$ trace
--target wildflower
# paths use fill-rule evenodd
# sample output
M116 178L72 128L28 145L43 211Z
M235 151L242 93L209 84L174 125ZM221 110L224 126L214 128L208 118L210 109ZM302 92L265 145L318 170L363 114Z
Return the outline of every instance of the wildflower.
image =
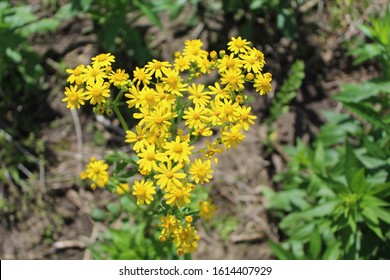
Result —
M107 170L109 166L108 165L104 160L96 160L92 158L87 166L86 171L87 178L93 181L100 187L104 187L108 182L109 175Z
M210 200L206 201L203 201L199 203L199 216L204 220L207 222L208 221L212 218L214 213L216 210L216 206L212 204Z
M215 101L210 102L210 109L209 111L210 123L215 126L219 126L222 125L222 121L220 117L222 113L223 108L223 104L220 100L216 99Z
M251 42L246 40L247 39L242 39L240 36L237 38L232 37L230 42L228 44L228 49L236 54L240 52L246 52L249 48L250 50L249 44L250 46Z
M150 62L148 62L148 63L145 68L146 68L147 73L148 73L155 76L157 78L161 78L164 70L169 69L167 68L172 66L171 65L169 62L165 61L162 62L155 59L154 59Z
M234 113L237 117L239 121L240 125L242 125L245 131L249 130L249 126L254 124L254 121L257 117L253 115L250 115L251 107L246 108L245 106L239 106Z
M214 141L211 145L206 139L206 148L205 148L201 150L205 155L207 157L210 159L214 159L214 161L217 165L218 163L218 158L215 156L218 154L222 153L224 149L216 147L219 145L218 141Z
M111 72L110 77L109 75L110 83L111 83L115 86L120 88L121 87L125 86L127 84L129 77L129 76L126 72L125 74L125 70L117 69L116 72L112 71Z
M225 88L221 88L219 83L217 82L215 82L214 86L208 86L208 87L210 91L209 93L212 94L216 94L215 99L219 99L230 98L230 94L229 93Z
M183 251L183 253L190 253L196 251L196 250L198 246L198 241L200 238L194 226L187 224L187 225L183 227L184 226L177 227L177 228L174 233L174 240L177 246L179 251L180 247Z
M192 107L188 107L188 109L184 111L184 114L183 119L185 119L185 125L186 125L190 128L199 128L210 121L209 117L207 115L209 110L204 107L200 106L195 106L194 108Z
M92 82L88 85L86 87L87 91L86 92L86 99L89 100L92 105L104 103L106 102L106 98L110 97L110 90L107 85L105 82L104 84L102 80L97 80L96 82Z
M195 40L187 40L185 43L185 47L183 51L183 55L188 58L191 62L197 62L208 56L208 52L202 49L203 43L202 41L198 39L193 39Z
M211 161L209 160L202 161L201 159L195 159L194 164L193 162L188 173L191 174L191 180L195 181L198 185L198 183L202 184L205 182L209 182L209 181L212 177L211 173L215 172L211 169Z
M229 69L225 72L221 74L221 83L223 84L227 84L231 90L235 91L238 90L242 90L244 87L244 81L245 83L244 76L239 68L235 68L237 69Z
M66 72L70 74L72 74L68 77L67 82L72 83L76 83L74 84L79 85L83 83L84 81L83 69L85 68L85 65L81 65L83 64L79 65L74 69L66 69Z
M223 73L229 70L233 70L233 71L237 70L242 66L243 62L237 57L235 57L233 53L232 54L223 56L222 58L218 60L218 71L219 73Z
M134 76L133 80L134 84L135 82L138 88L141 82L142 83L144 87L151 83L150 82L152 78L152 74L148 73L147 72L145 68L141 68L137 67L136 68L133 72L133 76Z
M179 74L180 73L175 70L174 70L167 68L167 69L163 71L165 75L161 80L165 85L164 89L173 94L174 94L178 96L182 96L181 91L184 91L186 85L182 84L181 78Z
M207 106L211 98L209 95L209 93L204 91L205 86L203 84L199 84L197 85L193 83L189 88L188 86L188 91L189 95L188 99L193 101L192 102L196 105L205 106Z
M140 95L138 89L134 86L128 89L129 93L127 93L126 92L125 97L129 99L129 100L125 102L128 104L128 108L131 108L135 106L137 109L140 105Z
M136 107L140 106L144 108L144 109L148 109L157 105L159 101L159 97L157 92L151 88L145 86L142 90L138 92L139 94L138 100L136 104Z
M138 163L141 169L149 171L155 170L158 168L157 163L157 161L166 161L168 160L166 155L162 153L157 152L155 149L155 145L153 144L149 145L145 148L141 149L141 152L137 154L140 159L136 162Z
M183 186L179 179L184 179L186 176L186 174L179 171L183 168L183 164L177 164L176 166L172 166L172 161L168 160L165 166L165 163L160 163L158 167L154 170L159 174L157 174L153 177L158 180L157 183L160 187L162 190L167 189L167 190L173 187L179 187Z
M239 104L230 100L226 99L220 104L221 108L221 113L219 116L223 121L227 121L232 122L236 121L237 118L235 113L239 106Z
M230 128L230 130L227 126L222 133L222 142L226 148L227 149L229 149L236 146L245 139L245 135L241 133L241 126L237 125Z
M189 69L190 67L190 61L189 57L181 55L177 57L176 57L174 61L174 68L177 72L178 71L182 72Z
M120 195L125 195L123 194L128 193L130 192L130 188L129 184L125 183L124 183L117 185L115 192L116 190L116 193Z
M257 92L259 92L261 96L262 95L266 94L272 90L272 86L271 83L272 79L272 75L271 73L267 73L263 74L262 73L258 73L254 81L254 86Z
M98 68L102 68L108 66L110 66L114 61L115 63L115 57L110 53L102 53L92 58L92 65L98 67Z
M149 204L150 204L150 202L154 200L154 199L153 195L156 194L155 188L152 181L145 181L145 179L140 180L142 181L134 181L133 190L132 194L136 196L138 205Z
M145 125L146 128L150 129L150 131L154 131L167 132L169 127L170 127L171 122L169 121L175 117L176 117L176 114L171 112L171 108L167 106L159 106L153 111L149 112L149 115L148 115L144 117Z
M177 222L177 221L174 215L167 215L162 217L161 218L161 222L160 227L162 227L162 229L161 234L163 235L170 236L176 228Z
M240 54L240 58L242 59L243 63L243 67L246 71L256 73L260 73L263 68L264 64L264 60L259 60L258 57L259 54L258 53L254 51L251 51L245 54Z
M138 153L139 152L148 145L146 133L147 133L146 129L141 126L142 125L137 125L135 130L137 131L133 132L129 130L126 131L126 138L125 142L128 143L134 143L133 146L133 150Z
M80 104L83 105L85 104L84 100L86 99L85 94L83 89L81 88L79 88L79 90L77 85L74 86L70 85L70 87L66 87L65 90L64 94L67 96L62 99L62 102L67 102L67 108L74 109L76 106L79 110L80 107Z
M190 203L191 191L193 191L189 188L185 186L179 187L173 186L172 188L168 189L166 195L165 193L164 197L166 200L166 204L171 205L169 206L174 207L175 205L179 208L183 207L185 205Z
M102 69L95 65L94 66L88 65L83 70L84 75L86 84L89 85L97 82L101 82L103 85L104 80L107 76L107 73Z
M207 137L213 135L213 132L210 127L205 124L201 124L200 126L196 127L192 133L192 135L199 136Z
M195 148L193 146L189 146L189 141L181 141L179 136L176 136L176 137L175 141L167 142L164 146L164 147L166 151L169 156L169 159L173 160L180 163L185 162L187 163L190 162L189 155L191 155L191 151Z

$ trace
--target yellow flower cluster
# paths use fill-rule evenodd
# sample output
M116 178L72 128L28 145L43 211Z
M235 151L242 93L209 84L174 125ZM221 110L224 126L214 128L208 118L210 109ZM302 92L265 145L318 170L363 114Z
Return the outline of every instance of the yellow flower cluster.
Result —
M91 188L95 190L96 186L97 186L101 188L105 186L108 182L109 181L108 164L103 161L105 160L96 160L96 158L95 157L91 157L90 161L87 166L85 171L81 172L80 177L83 179L88 179L92 181Z
M113 71L110 64L116 59L110 54L101 54L93 58L90 66L79 65L74 69L68 69L70 87L66 87L64 101L70 109L78 108L87 101L92 105L107 109L110 105L118 116L126 132L125 142L130 144L138 158L137 167L144 179L134 181L131 191L139 205L148 205L155 201L163 200L170 210L162 219L161 241L172 240L176 243L179 255L196 250L198 236L190 218L184 219L183 208L189 205L195 185L209 182L213 175L212 163L218 163L218 154L235 147L245 139L245 134L256 118L251 112L251 108L245 105L247 97L244 93L245 85L250 84L261 96L271 91L272 74L262 72L265 64L264 55L261 51L251 46L250 42L239 37L228 42L227 51L207 51L203 49L203 42L197 39L186 41L184 49L175 54L173 63L154 59L141 68L135 67L132 78L121 69ZM107 167L103 162L94 160L87 165L86 177L99 186L104 186L109 178L105 174ZM123 94L126 99L127 107L132 109L133 117L138 123L133 130L129 130L120 112L115 109ZM208 201L199 205L199 216L208 221L215 211L215 206ZM212 84L201 83L199 78L204 75L217 76L216 82ZM214 140L205 140L205 146L196 149L194 143L201 137L210 138L216 136ZM120 93L114 101L109 101L111 86L120 89Z

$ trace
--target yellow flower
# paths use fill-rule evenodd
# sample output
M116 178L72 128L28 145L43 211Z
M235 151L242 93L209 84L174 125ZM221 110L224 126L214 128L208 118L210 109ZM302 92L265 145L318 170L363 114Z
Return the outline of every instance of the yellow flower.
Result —
M190 168L189 172L192 176L191 175L191 180L195 181L195 183L198 183L202 184L205 182L209 182L209 181L212 177L211 173L215 172L211 169L211 161L209 160L202 161L201 159L195 159Z
M206 105L210 102L211 96L210 98L209 93L204 91L205 86L203 84L199 84L197 85L193 83L189 88L188 86L188 93L190 94L188 98L190 100L196 105L203 106L208 106Z
M209 114L209 110L201 106L196 105L193 109L193 107L188 107L184 112L183 120L184 119L186 120L184 125L187 125L191 130L191 128L195 128L196 129L201 127L205 124L209 123L210 120L207 114Z
M66 72L70 74L72 74L68 77L67 82L72 83L76 83L76 85L79 85L83 83L84 81L84 77L83 70L85 67L85 65L81 65L83 64L79 65L74 69L66 69Z
M157 78L162 78L162 72L168 68L169 67L171 67L171 65L169 62L165 61L159 61L155 59L154 59L146 65L146 71L151 75L155 74L153 75Z
M271 91L272 91L272 87L271 83L272 79L272 75L271 73L267 73L263 74L262 73L258 73L254 81L254 86L257 92L259 92L261 96L262 95L266 94Z
M152 76L149 72L148 74L145 68L141 68L137 67L136 68L133 72L133 77L134 75L133 82L136 83L136 84L138 88L140 84L142 81L143 86L147 86L152 78Z
M163 133L167 132L171 124L170 120L177 116L176 115L176 114L171 112L171 108L168 106L158 106L154 111L150 111L148 115L144 117L145 127L149 129L153 132L154 131L158 131Z
M159 100L159 96L157 92L151 88L145 86L142 90L137 93L139 93L138 100L136 107L138 108L137 104L145 109L149 109L150 107L154 108L153 107L158 104Z
M124 86L127 84L129 77L129 76L126 72L125 74L125 70L117 69L116 72L112 71L109 77L110 81L114 86L119 87L119 88Z
M219 83L217 82L215 82L214 86L208 86L208 87L210 90L209 94L216 94L215 99L221 99L230 98L230 94L225 88L221 88Z
M241 126L237 125L230 128L230 130L227 126L222 133L222 142L227 150L238 145L240 143L245 139L245 135L243 133L242 135Z
M173 186L172 188L168 189L166 195L165 193L164 197L166 200L166 204L171 205L169 206L174 207L175 205L179 208L183 207L185 205L190 203L191 192L193 190L185 186L179 187Z
M176 228L177 222L177 221L174 215L169 215L168 213L168 215L161 217L161 222L160 227L162 227L162 231L161 232L162 235L170 236Z
M135 106L137 108L139 108L140 104L140 97L139 90L134 86L128 89L129 93L127 93L126 92L125 97L129 99L129 100L125 102L128 104L128 108L131 108Z
M89 85L94 83L97 82L103 83L105 78L107 77L107 74L104 69L102 69L95 65L94 66L88 65L83 70L84 75L86 84Z
M265 62L263 61L265 60L259 60L258 57L259 54L257 52L253 51L249 51L248 53L244 54L240 54L240 58L242 59L243 63L243 67L246 71L250 72L251 71L254 73L258 73L262 71Z
M206 148L205 148L201 150L205 155L206 157L210 159L214 159L214 161L217 165L218 163L218 158L215 156L223 152L223 149L218 147L219 144L218 141L214 141L211 145L206 139Z
M241 67L243 63L239 58L235 57L234 56L233 52L232 54L223 56L222 58L218 60L218 71L219 73L223 73L229 70L233 70L233 71L237 70Z
M251 107L246 108L245 106L239 106L234 113L237 117L239 121L240 125L242 125L245 131L249 130L249 126L254 124L254 121L257 117L253 115L250 115Z
M153 144L149 145L145 148L141 149L141 152L137 154L140 159L137 162L142 170L145 170L151 172L152 170L156 170L158 168L157 161L168 161L168 159L166 155L155 150L155 146L156 145Z
M220 104L221 108L221 113L219 116L223 121L227 121L232 122L236 121L237 117L236 116L236 110L238 109L239 105L237 102L233 102L232 100L225 99L223 103Z
M104 187L108 182L109 175L107 170L109 166L108 165L104 160L99 160L91 159L91 160L87 166L86 170L86 174L87 178L93 181L100 187Z
M74 109L76 106L79 110L80 107L80 104L83 105L85 104L84 100L86 99L84 91L82 88L78 89L77 85L74 86L70 85L70 87L66 87L65 90L64 94L67 96L62 99L62 102L67 102L67 108Z
M186 174L179 171L183 168L183 164L177 164L176 166L172 167L172 161L168 160L166 166L164 163L160 163L158 167L154 170L159 174L157 174L153 177L158 180L156 185L160 185L160 188L164 190L165 189L169 189L173 187L181 187L182 185L181 181L178 179L184 179L186 176Z
M187 57L190 61L191 62L197 62L205 58L207 58L208 54L208 52L202 49L203 43L200 39L196 39L192 40L187 40L185 43L185 47L183 51L184 58L185 57Z
M184 91L186 86L187 85L183 84L181 78L179 74L180 73L175 70L174 70L167 68L167 69L163 71L165 76L161 80L164 84L165 85L164 89L170 93L174 94L177 96L182 96L181 90L182 91Z
M241 70L237 68L235 69L229 69L225 72L221 74L221 83L223 84L227 84L231 90L235 91L238 90L242 90L244 87L245 79L244 81L244 76L241 71Z
M247 39L242 39L240 36L237 38L232 37L230 42L228 44L228 49L236 54L240 52L246 52L249 48L250 50L249 44L250 46L251 42L246 40Z
M123 195L130 192L130 188L129 184L125 183L121 183L123 184L118 185L115 190L117 194L122 195Z
M92 58L92 65L98 67L98 68L102 68L108 66L110 66L114 61L115 63L115 57L110 53L102 53Z
M186 226L185 227L181 226L176 228L174 232L174 240L177 246L178 247L177 252L182 254L185 253L190 253L196 251L198 247L198 241L200 237L197 233L195 227L190 224L186 224Z
M110 97L110 90L107 84L102 82L104 81L102 80L97 80L96 82L92 82L88 85L86 87L87 91L86 92L86 99L89 100L92 105L104 103L106 102L106 98Z
M199 203L199 216L204 220L207 222L208 221L212 218L214 213L216 210L216 206L212 204L210 200L206 201L203 201Z
M138 205L149 204L150 204L150 202L154 200L154 199L153 195L156 194L155 188L152 181L145 181L145 179L140 180L142 181L134 181L133 190L132 194L136 196Z
M190 59L186 56L181 55L177 57L176 57L174 61L174 68L177 72L178 71L182 72L189 69L190 67Z
M168 155L169 155L169 159L173 160L180 163L185 162L187 163L190 162L189 155L191 155L191 151L195 148L193 146L189 146L189 140L181 142L180 137L178 136L177 135L175 141L173 141L165 143L164 148L165 148Z
M139 152L148 145L147 140L147 130L140 125L137 125L136 127L136 131L135 133L129 130L126 131L126 138L125 142L128 143L133 143L133 150L138 153Z

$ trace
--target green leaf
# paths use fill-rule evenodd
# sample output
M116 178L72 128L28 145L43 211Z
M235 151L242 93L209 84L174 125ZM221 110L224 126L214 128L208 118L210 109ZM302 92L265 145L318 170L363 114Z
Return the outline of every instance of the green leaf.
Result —
M366 181L364 171L365 173L365 169L362 168L356 173L352 180L350 184L350 189L356 194L363 194L366 188Z
M358 172L359 168L359 166L354 152L352 146L348 143L350 142L346 141L345 146L345 160L344 164L345 174L348 184L349 185L351 185L356 173Z
M296 259L292 253L285 249L279 244L271 240L270 239L268 243L272 251L279 260L292 260Z
M387 161L379 158L373 157L367 155L356 153L356 156L362 164L364 166L368 169L375 169L384 166L388 164Z
M106 205L107 210L113 214L116 215L120 214L121 210L120 206L116 203L112 202Z
M142 11L144 15L146 15L153 25L161 27L162 25L159 18L153 10L152 7L137 0L133 0L133 4L137 7Z
M341 253L340 246L337 242L333 242L327 246L326 250L322 258L322 259L327 260L336 260L340 259L340 258Z
M361 117L375 126L377 126L388 132L390 132L390 128L387 124L383 122L382 118L379 114L378 112L373 109L371 104L367 103L344 103L344 104L348 109L357 114L361 116Z
M98 208L94 208L91 213L91 216L93 220L98 221L104 221L106 218L106 212Z
M310 236L309 250L311 258L312 259L318 259L321 251L321 245L322 247L321 237L320 235L317 227L315 227Z
M324 163L325 165L325 151L323 145L321 141L317 141L319 142L316 142L316 145L314 153L314 167L322 173L323 171L324 173L325 168Z
M377 216L375 212L370 208L367 207L363 209L362 214L363 216L367 222L368 227L380 238L383 240L384 238L382 231L379 225L379 221Z
M372 209L380 220L384 221L385 223L390 224L390 210L379 207L373 207Z
M342 102L353 103L358 103L371 97L377 95L379 91L377 87L371 83L367 82L368 83L358 84L345 84L341 86L341 90L340 93L336 94L333 99L335 99Z

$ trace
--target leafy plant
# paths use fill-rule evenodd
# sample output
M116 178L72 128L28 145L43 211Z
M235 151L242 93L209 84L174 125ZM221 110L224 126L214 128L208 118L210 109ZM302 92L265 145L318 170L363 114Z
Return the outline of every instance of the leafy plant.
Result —
M277 258L284 259L389 259L390 221L390 137L388 109L389 105L389 79L382 79L373 79L362 84L345 84L334 98L345 106L348 113L324 112L328 121L321 129L312 145L304 145L298 138L296 147L286 147L286 151L291 157L287 171L277 175L274 180L284 187L279 193L268 189L264 193L269 200L269 209L280 220L279 227L282 233L281 243L270 242L271 247Z

